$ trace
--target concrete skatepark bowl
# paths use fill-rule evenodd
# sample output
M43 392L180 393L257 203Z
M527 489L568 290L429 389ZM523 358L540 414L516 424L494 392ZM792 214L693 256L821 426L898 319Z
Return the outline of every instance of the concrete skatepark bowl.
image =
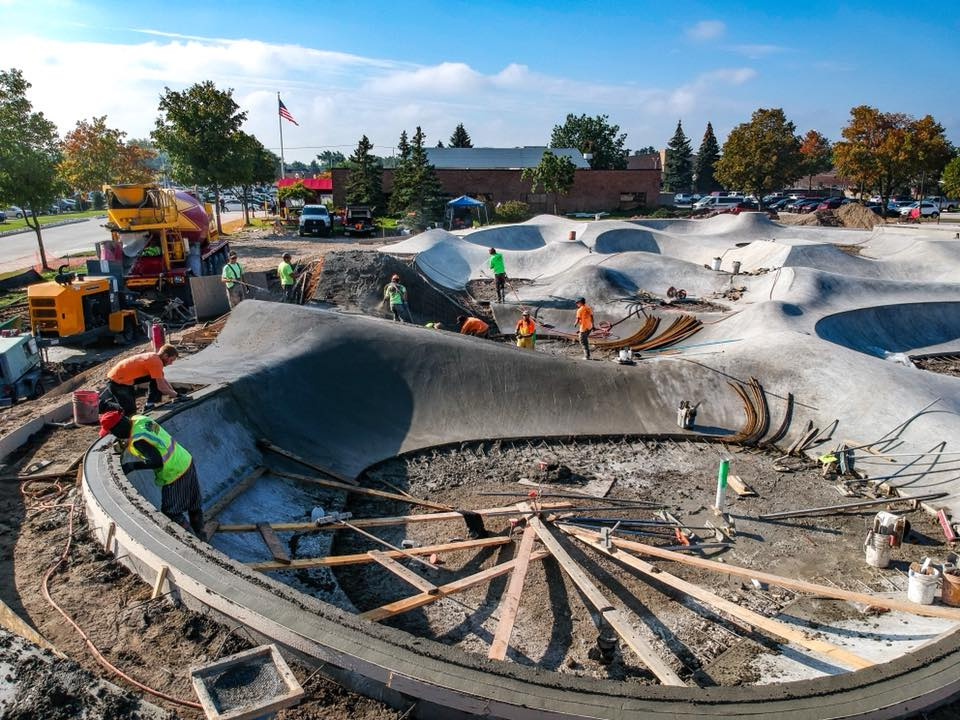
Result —
M743 423L743 410L726 379L762 378L773 417L781 416L788 391L797 397L793 428L810 420L871 441L934 400L938 406L898 430L905 451L957 436L957 380L882 360L875 346L890 353L948 346L956 340L946 319L932 332L897 333L897 317L876 308L922 303L939 313L958 286L927 281L930 248L952 257L955 250L938 240L884 233L782 227L744 215L715 223L644 223L631 251L629 223L611 222L610 254L603 251L604 223L570 224L582 230L580 250L564 240L567 226L555 218L524 226L516 250L509 249L509 228L487 231L473 242L447 234L418 236L396 248L398 254L416 255L418 268L448 288L476 277L487 243L505 247L508 266L526 253L550 253L557 263L523 275L542 278L520 291L530 305L560 286L578 288L577 271L590 264L612 263L639 280L667 266L660 284L721 289L732 282L729 274L703 268L713 256L772 269L743 279L749 298L697 334L697 343L732 341L710 356L654 359L629 367L546 356L480 340L334 312L248 301L238 306L214 346L172 367L173 380L207 386L192 403L161 418L165 427L194 453L207 508L256 468L269 464L257 442L263 438L349 479L401 453L497 438L677 437L676 402L679 397L706 398L698 422L733 434ZM305 660L323 665L342 683L400 706L404 698L417 699L419 717L572 718L893 718L935 706L960 691L960 636L947 633L908 654L864 669L810 680L738 687L667 687L572 676L509 662L497 662L354 615L334 584L320 593L300 580L281 581L247 566L249 548L240 535L218 534L209 546L188 535L158 514L159 493L142 473L125 478L106 439L93 446L85 458L83 491L91 524L111 552L149 582L166 566L166 582L188 605L207 608ZM242 519L223 511L224 522L270 519L315 505L309 493L272 476L246 491ZM875 248L872 258L850 258L860 274L837 274L819 266L823 257L838 259L835 243ZM614 292L588 286L583 294L603 298L597 309L615 315ZM956 491L948 481L943 505L954 508ZM907 309L904 328L916 326L916 315ZM866 322L857 323L856 311L865 308ZM323 538L310 552L324 555Z

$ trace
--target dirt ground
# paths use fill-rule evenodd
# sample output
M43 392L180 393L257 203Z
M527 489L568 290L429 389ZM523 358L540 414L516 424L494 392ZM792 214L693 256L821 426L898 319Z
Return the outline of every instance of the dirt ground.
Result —
M938 357L920 358L912 358L913 362L918 368L932 372L949 375L956 377L960 377L960 357L954 356L936 356Z

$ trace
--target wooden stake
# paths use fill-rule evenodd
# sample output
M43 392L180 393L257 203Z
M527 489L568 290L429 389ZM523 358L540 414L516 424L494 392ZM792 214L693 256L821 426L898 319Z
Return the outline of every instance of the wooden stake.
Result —
M452 507L442 504L393 493L366 488L358 487L337 481L333 481L309 476L283 472L271 469L272 474L289 479L341 490L346 492L408 503L443 511L452 511Z
M167 565L161 565L160 569L157 574L153 587L151 595L151 600L155 599L160 595L164 581L166 580L169 569Z
M654 649L634 628L629 621L629 614L613 606L600 591L585 572L569 555L558 540L552 535L537 516L532 516L527 521L535 529L540 539L570 578L596 610L660 681L666 685L685 686L682 680L660 657Z
M114 521L110 521L108 527L106 536L103 547L105 551L111 553L113 552L111 548L116 530L116 526Z
M275 445L266 439L260 439L257 444L263 449L285 457L304 466L342 482L350 485L357 486L358 484L357 480L351 477L346 476L312 462L302 457Z
M816 638L789 624L767 617L729 601L709 591L670 574L628 553L606 549L601 544L572 531L569 533L593 549L639 571L651 579L680 591L733 617L743 621L772 635L819 653L846 666L858 669L873 666L874 662L859 656L843 648Z
M534 528L528 524L524 531L516 559L517 563L513 572L506 592L501 601L499 611L499 622L488 655L490 659L501 660L505 658L510 639L519 607L521 595L531 556L536 535Z
M272 528L266 523L258 523L256 527L275 561L288 565L291 561L288 550L282 543Z
M727 481L729 486L740 496L754 497L758 494L737 475L728 475Z
M216 520L217 516L237 498L252 486L254 482L266 472L267 468L260 465L221 495L204 513L205 518L204 531L208 540L217 530L219 524Z
M372 562L373 560L367 552L357 554L337 555L314 558L294 559L287 564L270 561L246 563L251 569L261 571L299 569L318 567L335 567ZM402 557L406 554L413 555L429 555L435 553L451 552L470 549L492 547L512 542L509 537L499 536L487 538L406 549L402 552L398 551L386 551L385 554L394 559Z
M432 583L418 575L383 552L378 550L371 550L368 553L373 560L392 573L409 584L423 592L433 595L439 592L439 589Z
M769 573L710 560L701 557L684 555L676 552L615 537L610 540L617 547L699 568L759 581L800 592L901 611L923 616L960 620L960 609L932 605L928 606L882 596L859 593L822 585L798 579L788 578ZM560 525L561 529L596 540L601 536L597 533L574 526Z
M434 594L422 593L361 613L359 617L377 622L387 618L413 610L434 602L439 599L490 581L495 578L512 571L518 561L514 559L444 585L438 587L438 592ZM546 551L540 551L531 556L530 560L538 560L550 556Z

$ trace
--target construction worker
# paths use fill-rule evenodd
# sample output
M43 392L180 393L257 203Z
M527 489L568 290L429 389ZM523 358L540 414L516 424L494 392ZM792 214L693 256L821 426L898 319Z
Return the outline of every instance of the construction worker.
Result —
M426 328L438 330L444 329L441 322L430 322L425 325Z
M400 322L412 322L408 305L408 297L406 288L399 282L400 278L398 274L392 274L390 283L385 286L383 298L385 302L389 301L389 305L395 321Z
M161 513L188 530L192 528L195 534L206 541L198 475L190 453L178 443L153 419L144 415L134 415L128 418L119 411L111 411L100 416L100 438L111 432L118 440L126 441L125 450L138 459L123 461L120 468L127 474L139 470L154 470L154 484L161 488ZM183 519L184 512L189 516L189 526Z
M457 321L459 328L459 334L472 335L479 337L486 337L489 329L489 325L481 319L474 317L458 316Z
M112 409L117 405L126 415L131 416L137 412L136 399L136 385L149 383L144 411L149 411L156 403L161 402L164 395L172 397L185 397L172 388L164 376L164 368L172 363L178 356L178 350L170 344L165 344L156 352L141 353L124 359L115 364L107 374L107 388L101 397L101 409Z
M498 303L503 303L505 298L505 286L506 276L503 256L495 248L491 247L489 251L488 267L494 272L495 282Z
M589 336L593 329L593 311L586 303L585 298L581 297L576 302L577 309L575 326L577 329L579 341L583 348L584 352L584 358L590 360Z
M294 270L291 264L291 253L284 253L281 261L278 266L278 274L280 279L283 296L282 302L287 303L293 302L294 296L294 287L295 283Z
M228 257L229 261L223 268L221 278L221 282L225 285L229 304L232 309L244 299L245 293L243 279L243 269L241 265L238 261L238 257L236 251L231 251Z
M536 327L535 322L531 316L529 310L524 310L516 326L516 343L519 348L534 350L536 339Z

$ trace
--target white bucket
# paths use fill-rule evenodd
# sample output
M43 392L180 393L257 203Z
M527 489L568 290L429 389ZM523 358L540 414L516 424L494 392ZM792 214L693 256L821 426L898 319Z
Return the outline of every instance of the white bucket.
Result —
M867 535L864 545L865 555L865 560L868 565L879 568L886 568L890 565L891 536L884 534L870 531Z
M722 259L721 257L715 257L713 260L713 270L715 271L719 271L721 267Z
M940 578L939 571L933 568L928 569L928 575L915 571L911 568L909 571L909 578L907 594L908 600L923 605L929 605L933 603Z
M732 273L735 275L739 274L741 266L741 261L733 261L732 266Z

